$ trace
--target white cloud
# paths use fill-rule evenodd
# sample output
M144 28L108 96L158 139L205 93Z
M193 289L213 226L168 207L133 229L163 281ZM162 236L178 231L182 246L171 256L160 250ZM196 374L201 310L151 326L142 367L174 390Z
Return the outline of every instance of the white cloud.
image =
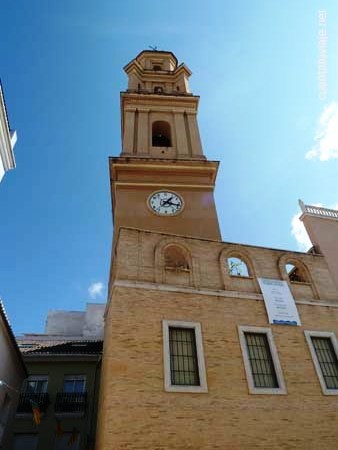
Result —
M291 222L291 233L294 237L296 240L298 245L298 249L301 251L307 251L312 245L310 240L308 236L302 221L298 220L301 214L295 214L292 219Z
M101 282L94 282L89 286L88 291L89 295L91 299L95 299L102 295L104 287L103 283Z
M318 121L316 133L314 140L315 140L314 147L305 154L306 159L311 159L318 158L322 161L338 158L338 103L334 101L325 107Z

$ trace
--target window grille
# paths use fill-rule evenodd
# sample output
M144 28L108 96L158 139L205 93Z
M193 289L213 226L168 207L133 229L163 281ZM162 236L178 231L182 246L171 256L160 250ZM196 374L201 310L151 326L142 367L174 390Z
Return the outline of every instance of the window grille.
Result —
M198 365L196 346L195 330L188 328L177 328L169 327L169 334L170 358L171 385L183 385L198 386L200 385Z
M279 387L269 344L267 335L264 333L245 333L245 337L252 374L255 387L260 388L277 388Z
M322 373L327 389L338 389L338 362L337 358L331 339L328 337L311 337L312 343L315 350L316 354Z

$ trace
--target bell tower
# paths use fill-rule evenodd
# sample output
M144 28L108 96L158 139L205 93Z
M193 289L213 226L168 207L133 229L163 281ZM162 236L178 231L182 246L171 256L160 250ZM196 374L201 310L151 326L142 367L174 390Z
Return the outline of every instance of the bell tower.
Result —
M217 240L221 240L213 193L219 162L208 161L203 154L197 120L199 97L192 94L189 88L189 78L191 73L184 63L178 65L177 59L173 53L164 51L142 51L138 56L125 66L124 70L128 76L128 89L121 94L122 151L120 157L110 158L110 174L115 238L120 227L131 227L141 229Z
M188 80L191 72L183 63L178 66L176 57L170 52L150 51L144 51L124 68L128 76L128 91L121 94L122 122L123 148L122 155L145 157L180 159L203 159L203 155L197 122L197 112L199 97L194 96L190 93Z

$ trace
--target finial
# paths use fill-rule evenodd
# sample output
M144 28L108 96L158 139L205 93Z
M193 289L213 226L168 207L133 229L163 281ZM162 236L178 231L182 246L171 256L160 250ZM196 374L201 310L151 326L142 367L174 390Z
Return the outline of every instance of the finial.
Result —
M302 212L305 212L306 210L304 202L300 199L299 198L298 202Z
M151 45L147 46L153 51L157 51L158 50L157 46L149 46Z

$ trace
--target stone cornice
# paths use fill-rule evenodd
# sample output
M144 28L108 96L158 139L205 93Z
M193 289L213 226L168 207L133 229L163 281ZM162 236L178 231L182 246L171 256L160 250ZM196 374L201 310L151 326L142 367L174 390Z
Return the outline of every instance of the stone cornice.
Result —
M172 285L154 283L148 282L125 280L115 280L112 287L122 287L157 291L168 292L187 293L185 294L203 295L219 297L232 298L240 300L248 300L263 301L263 295L260 294L238 291L220 290L216 290L205 288L197 289ZM295 299L295 303L298 304L310 306L317 306L338 308L338 298L336 303L332 301L318 301L318 299ZM107 305L109 304L110 300Z

